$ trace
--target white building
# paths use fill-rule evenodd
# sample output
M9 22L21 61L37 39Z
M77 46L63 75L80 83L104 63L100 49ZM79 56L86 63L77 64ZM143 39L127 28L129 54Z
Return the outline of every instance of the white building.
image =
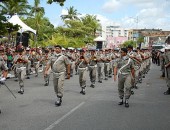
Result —
M102 36L103 38L112 37L128 37L128 29L122 28L118 25L103 25L102 28Z

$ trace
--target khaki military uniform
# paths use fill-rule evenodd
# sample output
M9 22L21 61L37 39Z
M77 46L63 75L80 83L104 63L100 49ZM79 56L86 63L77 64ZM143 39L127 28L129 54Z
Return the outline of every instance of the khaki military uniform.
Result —
M0 69L1 67L0 72L3 71L7 71L8 69L7 65L6 65L4 60L2 56L0 56ZM1 110L0 108L0 112L1 114Z
M36 78L38 75L38 68L39 70L41 56L36 52L34 53L32 53L31 56L32 66L35 70Z
M54 53L51 57L47 64L51 65L51 69L53 73L53 79L54 89L57 96L58 97L62 98L63 96L63 88L65 77L66 67L69 63L70 65L70 63L67 57L65 56L61 53L60 54Z
M170 67L169 65L166 69L166 80L167 86L170 90ZM165 53L165 64L168 64L170 61L170 51L166 52Z
M94 87L95 86L96 76L97 60L95 55L91 55L89 65L89 70L88 68L89 72L89 75L91 83L91 87Z
M103 60L104 58L104 54L100 53L98 53L96 57L97 59L97 66L98 78L98 82L100 82L101 83L103 79L104 71L104 60Z
M27 62L20 62L20 59L26 61L28 61L28 57L25 55L16 55L14 58L14 63L17 63L15 64L16 72L18 78L20 89L22 89L23 92L24 89L24 81L26 73L26 66Z
M49 60L51 56L51 54L44 54L42 57L41 62L43 69L43 73L45 73L45 71L47 63ZM48 70L47 74L45 75L44 76L45 86L48 86L50 77L51 70L51 66Z
M88 63L86 63L84 59L86 59L88 62L88 58L84 55L84 57L82 60L80 55L79 62L78 70L79 76L79 83L81 88L85 88L86 86L86 81L87 69Z
M114 66L118 68L119 69L118 74L118 90L120 99L123 99L125 96L125 99L129 99L131 95L132 81L131 69L134 68L134 62L127 56L123 56L125 57L122 57L119 61L115 62Z
M110 54L105 54L105 58L103 59L105 59L104 64L104 68L105 80L108 80L109 74L110 64L111 58Z

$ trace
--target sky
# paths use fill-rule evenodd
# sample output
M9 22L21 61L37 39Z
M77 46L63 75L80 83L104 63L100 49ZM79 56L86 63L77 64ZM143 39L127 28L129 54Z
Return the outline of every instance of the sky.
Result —
M115 25L119 25L123 28L134 29L145 29L143 28L152 29L162 29L166 31L170 31L170 0L66 0L63 7L60 7L59 4L54 3L50 5L46 3L46 0L40 0L41 2L41 6L45 8L45 17L49 18L50 22L55 26L58 26L62 24L61 17L60 19L61 14L65 14L66 13L68 8L72 6L77 10L77 12L83 15L87 14L96 15L99 20L100 20L101 24ZM28 0L31 5L33 5L33 0Z

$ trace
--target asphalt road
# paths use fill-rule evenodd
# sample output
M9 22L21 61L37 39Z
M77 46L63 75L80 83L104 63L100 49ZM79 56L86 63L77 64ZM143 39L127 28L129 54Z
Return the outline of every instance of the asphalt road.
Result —
M0 130L169 130L170 124L170 96L163 95L163 92L167 90L166 84L164 79L160 78L161 72L159 67L155 65L152 65L151 69L143 81L143 83L138 85L139 87L131 97L129 101L130 107L126 108L122 106L117 105L119 101L117 89L117 82L114 82L112 78L107 81L105 81L101 84L96 82L96 88L90 88L89 76L87 74L87 84L86 95L80 95L80 89L77 75L74 75L70 80L66 80L64 86L64 92L63 103L61 107L55 107L54 103L56 98L53 88L52 80L50 80L50 85L45 88L42 74L38 77L34 77L34 75L31 75L31 79L25 79L25 91L24 95L17 94L19 87L18 82L15 82L13 78L7 80L6 84L13 91L17 98L15 100L5 86L1 86L0 91L0 104L2 112L0 115Z

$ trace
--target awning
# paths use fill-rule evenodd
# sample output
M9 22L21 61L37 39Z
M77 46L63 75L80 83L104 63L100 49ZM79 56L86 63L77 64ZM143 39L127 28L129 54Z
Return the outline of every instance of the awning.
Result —
M17 24L21 26L20 30L17 31L21 33L28 31L33 32L35 34L36 34L36 30L33 29L27 25L22 21L21 20L18 16L19 15L14 15L7 21L9 22L13 24L13 25L17 25Z

